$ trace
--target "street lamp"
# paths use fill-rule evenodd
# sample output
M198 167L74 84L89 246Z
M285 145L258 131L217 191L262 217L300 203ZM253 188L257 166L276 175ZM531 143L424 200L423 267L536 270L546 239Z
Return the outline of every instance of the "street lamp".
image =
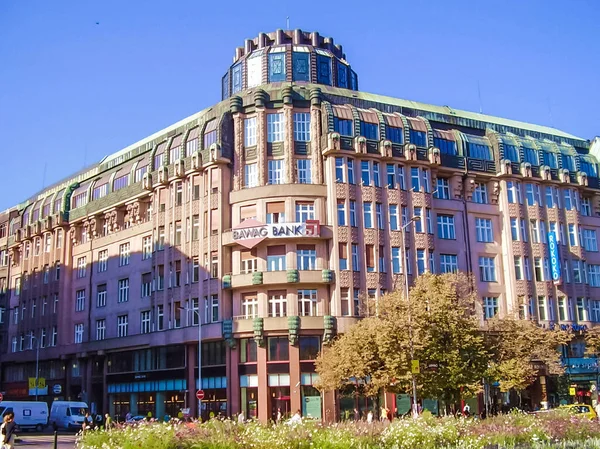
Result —
M202 327L200 309L200 299L198 299L198 309L191 308L192 312L197 314L198 318L198 389L202 390L202 379L201 368L202 352L201 348L202 340ZM201 401L202 400L198 399L198 417L201 418ZM179 307L180 310L184 310L189 313L190 308Z
M38 388L39 366L39 351L40 347L39 340L33 333L30 334L31 340L31 344L33 347L33 340L35 339L37 343L36 346L36 364L35 383L35 400L38 401Z
M409 342L411 362L411 367L412 387L413 393L412 414L414 418L418 417L417 394L416 378L412 368L412 362L414 359L414 349L412 329L411 302L409 297L408 264L406 254L406 228L414 222L420 221L422 217L415 215L408 222L401 227L402 239L403 264L404 268L404 281L405 297L408 304L408 320Z

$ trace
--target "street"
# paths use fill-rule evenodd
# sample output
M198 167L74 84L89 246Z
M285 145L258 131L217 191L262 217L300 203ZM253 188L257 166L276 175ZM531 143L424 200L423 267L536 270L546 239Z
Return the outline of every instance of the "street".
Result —
M15 447L20 447L22 446L33 449L42 448L46 449L53 448L54 441L54 437L52 434L30 433L22 432L18 437ZM75 447L76 435L71 433L58 433L58 449L71 449Z

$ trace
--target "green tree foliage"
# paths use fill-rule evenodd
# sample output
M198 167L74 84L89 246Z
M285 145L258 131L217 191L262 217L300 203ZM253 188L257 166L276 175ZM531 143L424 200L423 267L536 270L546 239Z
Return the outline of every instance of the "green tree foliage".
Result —
M377 310L377 314L361 321L340 337L317 358L316 367L321 379L318 387L322 390L330 390L344 387L350 384L365 382L365 394L375 394L382 388L394 391L410 392L411 366L409 329L412 329L412 343L415 359L420 361L421 371L416 376L420 394L456 402L462 394L475 392L487 366L487 349L473 313L476 296L471 290L470 280L463 274L448 273L441 275L426 274L419 277L411 291L409 302L399 290L386 295L371 310Z
M471 279L463 273L449 273L440 275L426 274L418 277L410 292L409 301L397 290L386 295L375 304L367 304L370 315L352 326L320 354L316 361L316 367L320 377L318 388L324 391L356 386L365 394L373 396L382 390L411 393L411 341L409 329L412 330L413 359L420 361L420 371L416 376L420 397L435 397L447 403L456 403L463 397L471 396L479 391L483 377L499 382L502 390L523 390L535 380L540 366L545 365L550 373L563 372L557 347L569 341L570 335L564 331L543 329L533 322L509 318L489 320L484 324L480 317L481 305Z
M570 341L571 336L569 332L557 329L545 329L538 326L535 322L507 317L502 319L492 319L487 322L486 340L492 356L490 362L489 377L499 382L501 391L508 391L512 389L520 392L532 384L538 375L540 366L545 366L550 374L560 374L565 371L561 363L559 348Z

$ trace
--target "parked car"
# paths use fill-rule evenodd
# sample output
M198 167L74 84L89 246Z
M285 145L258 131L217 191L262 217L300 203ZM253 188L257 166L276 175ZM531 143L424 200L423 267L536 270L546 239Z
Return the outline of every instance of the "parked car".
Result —
M570 404L559 407L559 409L567 411L574 414L581 415L590 419L591 420L597 418L597 414L592 406L587 404Z
M0 419L10 412L14 412L14 421L19 429L35 429L41 432L48 424L48 406L46 402L32 401L2 401L0 404Z
M54 401L51 407L50 418L50 422L58 428L67 429L81 429L85 415L88 411L88 406L85 402L67 401Z

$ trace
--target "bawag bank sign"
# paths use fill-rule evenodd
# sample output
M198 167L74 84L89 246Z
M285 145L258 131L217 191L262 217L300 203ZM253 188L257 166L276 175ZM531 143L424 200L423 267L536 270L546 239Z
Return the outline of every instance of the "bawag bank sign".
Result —
M306 222L286 223L278 223L264 224L252 218L241 223L232 230L234 241L248 248L252 248L261 242L266 239L281 238L310 237L316 237L320 236L320 224L318 220L307 220Z

